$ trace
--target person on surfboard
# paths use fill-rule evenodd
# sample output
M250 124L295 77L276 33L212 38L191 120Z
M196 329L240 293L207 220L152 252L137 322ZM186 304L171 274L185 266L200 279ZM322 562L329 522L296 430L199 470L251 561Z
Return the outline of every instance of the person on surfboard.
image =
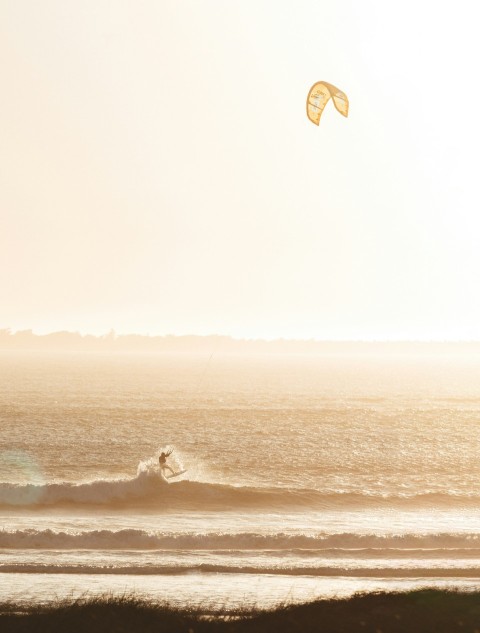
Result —
M173 451L173 449L170 449L170 450L166 452L162 452L159 457L159 464L162 474L165 475L165 471L169 469L173 476L175 473L171 467L166 463L167 457L169 457Z

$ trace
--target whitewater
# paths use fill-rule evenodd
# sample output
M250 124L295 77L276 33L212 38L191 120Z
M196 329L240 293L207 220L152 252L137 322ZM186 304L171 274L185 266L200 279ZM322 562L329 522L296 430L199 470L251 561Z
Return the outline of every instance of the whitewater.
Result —
M480 357L476 355L408 355L252 356L132 354L0 352L0 599L47 602L58 597L108 593L131 593L183 605L233 606L251 604L262 606L362 591L430 586L480 587ZM158 470L158 455L169 447L174 449L168 462L174 470L188 469L182 476L167 483Z

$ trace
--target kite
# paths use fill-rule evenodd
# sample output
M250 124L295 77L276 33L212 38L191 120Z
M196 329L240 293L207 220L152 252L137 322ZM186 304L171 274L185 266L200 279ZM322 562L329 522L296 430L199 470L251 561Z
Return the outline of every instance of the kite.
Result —
M314 84L310 90L307 97L307 117L318 127L323 110L331 97L335 107L343 116L347 117L349 104L346 94L331 84L322 81Z

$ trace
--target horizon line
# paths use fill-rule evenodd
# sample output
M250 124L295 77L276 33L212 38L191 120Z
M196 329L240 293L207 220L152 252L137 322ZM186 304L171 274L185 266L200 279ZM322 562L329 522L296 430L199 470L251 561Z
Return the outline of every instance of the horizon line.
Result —
M56 330L39 334L30 329L20 329L14 330L8 327L0 328L0 336L8 336L27 335L40 338L48 337L61 334L77 336L83 339L87 338L116 340L125 337L138 337L150 339L161 338L197 338L201 339L214 338L228 339L234 342L282 343L311 343L362 344L474 344L480 343L480 339L420 339L404 338L390 339L380 338L376 339L370 338L361 339L321 338L303 338L277 337L273 338L255 337L239 337L229 334L212 333L208 334L196 334L192 333L176 334L171 333L161 334L140 333L136 332L122 333L117 333L114 328L103 334L83 333L77 330Z

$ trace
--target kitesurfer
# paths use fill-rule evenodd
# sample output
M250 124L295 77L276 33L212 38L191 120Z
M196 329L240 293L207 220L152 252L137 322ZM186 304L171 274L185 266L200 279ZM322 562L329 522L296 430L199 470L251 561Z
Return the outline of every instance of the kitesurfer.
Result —
M174 475L175 473L171 467L166 463L167 458L170 456L174 449L170 449L170 450L166 452L162 452L159 457L159 464L162 474L164 475L166 470L168 470Z

